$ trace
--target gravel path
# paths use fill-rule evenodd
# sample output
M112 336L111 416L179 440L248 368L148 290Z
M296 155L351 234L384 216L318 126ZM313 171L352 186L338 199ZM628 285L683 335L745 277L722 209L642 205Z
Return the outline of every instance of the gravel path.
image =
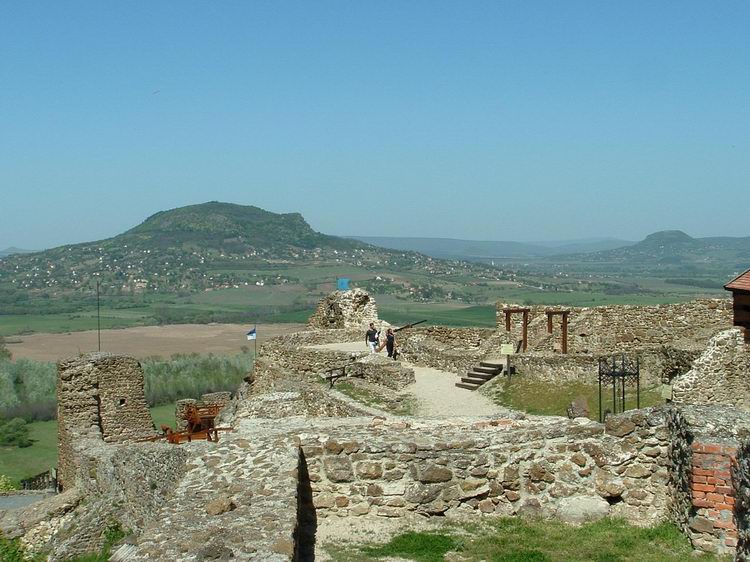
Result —
M402 394L409 394L417 398L419 405L417 415L429 417L482 416L508 413L508 410L493 403L490 399L475 391L455 387L455 383L459 381L459 377L455 374L428 367L420 367L404 361L403 365L413 369L415 373L416 383L408 386L402 390ZM366 344L362 341L317 345L312 348L352 352L367 351Z

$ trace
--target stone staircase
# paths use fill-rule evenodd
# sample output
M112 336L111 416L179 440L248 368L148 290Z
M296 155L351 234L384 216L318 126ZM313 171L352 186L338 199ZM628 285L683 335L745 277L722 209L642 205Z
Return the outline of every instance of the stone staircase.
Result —
M480 362L479 366L474 367L463 377L454 386L470 390L475 390L488 381L492 379L502 372L504 368L504 361L500 359L494 360L489 359Z

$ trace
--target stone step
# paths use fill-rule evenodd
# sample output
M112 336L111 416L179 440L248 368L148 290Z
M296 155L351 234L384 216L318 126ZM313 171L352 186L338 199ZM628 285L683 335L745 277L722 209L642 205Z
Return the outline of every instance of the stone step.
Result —
M459 382L454 385L457 387L462 388L470 390L475 390L480 387L477 385L470 384Z
M478 386L480 386L486 382L486 381L487 380L478 378L470 377L461 377L461 382L469 384L474 384Z
M490 374L483 372L470 371L466 373L468 377L471 377L485 381L491 380L493 378L498 375L495 373Z
M477 372L486 373L494 375L499 373L502 369L502 368L482 366L480 363L480 366L476 366L472 369Z
M494 369L501 370L504 368L505 363L498 360L497 361L493 360L485 360L480 362L480 366Z

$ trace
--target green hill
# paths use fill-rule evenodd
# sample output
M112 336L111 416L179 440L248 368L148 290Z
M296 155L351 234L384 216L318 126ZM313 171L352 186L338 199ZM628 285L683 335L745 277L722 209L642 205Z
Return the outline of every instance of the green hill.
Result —
M746 270L750 262L750 237L718 237L694 238L679 230L670 230L653 233L638 243L624 247L586 254L577 254L552 258L557 263L577 264L576 267L581 270L590 269L615 273L641 273L651 275L697 275L720 279L730 277L734 272Z
M106 240L65 246L28 254L16 254L0 258L0 316L63 313L69 315L95 307L97 281L108 309L138 309L156 304L170 307L170 314L160 314L158 321L172 322L193 320L218 321L217 306L248 315L250 308L276 315L309 309L324 291L330 291L337 275L354 277L361 286L409 300L465 300L459 285L466 280L494 281L504 278L499 270L479 264L439 260L414 252L384 249L358 241L323 234L313 230L299 213L277 214L256 207L212 202L156 213L136 227ZM242 295L223 295L218 301L208 298L209 291L242 291ZM250 291L274 285L283 286L277 291ZM78 325L78 318L67 317L70 325Z

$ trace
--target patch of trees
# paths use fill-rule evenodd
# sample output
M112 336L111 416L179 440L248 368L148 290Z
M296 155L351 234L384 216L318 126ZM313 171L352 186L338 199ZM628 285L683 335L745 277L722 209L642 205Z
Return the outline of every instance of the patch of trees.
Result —
M720 289L723 287L723 283L714 280L706 279L684 278L667 278L663 281L670 284L688 286L709 289Z

